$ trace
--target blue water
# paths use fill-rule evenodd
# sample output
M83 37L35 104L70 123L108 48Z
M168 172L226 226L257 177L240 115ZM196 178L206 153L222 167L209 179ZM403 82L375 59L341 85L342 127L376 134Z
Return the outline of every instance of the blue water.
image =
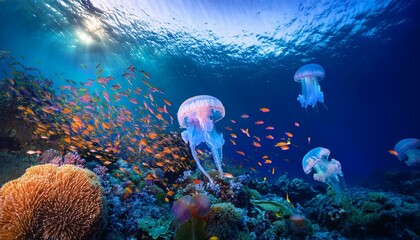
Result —
M225 136L224 154L227 163L235 162L235 169L242 163L244 168L256 165L263 155L270 154L274 164L260 168L262 176L270 177L272 166L276 167L276 177L285 172L294 177L313 178L302 173L301 158L312 148L322 146L331 150L331 157L341 161L346 182L350 184L366 184L380 182L385 172L394 169L411 169L387 152L402 138L420 138L419 90L420 48L418 41L420 34L419 1L252 1L160 1L46 1L2 0L0 4L0 49L10 51L19 61L42 70L43 75L51 77L57 86L65 84L64 79L84 81L95 76L95 66L101 62L105 75L121 75L121 70L133 65L145 70L152 76L151 82L165 91L165 96L172 101L171 115L175 116L179 105L187 98L200 94L212 95L221 100L226 108L226 117L215 125ZM296 99L302 87L292 79L297 69L307 63L317 63L323 65L327 77L320 83L325 99L325 105L304 109ZM274 133L279 137L286 131L293 133L293 147L286 152L274 147L272 141L263 139L268 133L263 127L254 124L258 119L275 127ZM262 148L254 148L238 128L245 128L262 139ZM237 120L237 147L231 144L226 126L233 126L229 119ZM269 113L260 113L261 106L271 108ZM235 154L237 149L246 151L246 157ZM250 119L240 119L241 114L251 115ZM81 68L80 63L91 67L87 69ZM298 121L301 127L293 126Z

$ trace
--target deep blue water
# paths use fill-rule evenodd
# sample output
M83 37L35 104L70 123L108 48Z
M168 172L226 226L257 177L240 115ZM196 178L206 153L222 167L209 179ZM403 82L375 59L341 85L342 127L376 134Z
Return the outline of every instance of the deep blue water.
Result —
M420 100L419 95L420 47L417 40L420 35L420 5L418 1L307 1L301 3L297 1L212 1L162 1L158 3L133 1L34 1L2 0L1 5L0 49L9 51L27 65L41 69L44 75L52 77L57 87L66 83L54 73L62 74L64 78L83 81L94 76L95 68L83 69L80 64L91 66L101 63L107 75L117 75L130 65L140 66L152 76L152 80L172 102L171 114L175 116L179 105L187 98L200 94L213 95L222 101L226 109L226 117L215 125L225 136L224 154L226 159L254 167L264 154L271 154L274 163L261 171L264 176L270 176L272 166L276 166L276 176L284 172L296 177L313 178L302 173L301 158L312 148L322 146L331 150L331 157L341 161L346 182L352 184L380 182L385 171L396 169L411 169L387 152L402 138L420 138ZM297 69L307 63L317 63L323 65L327 76L320 84L325 96L325 106L304 109L296 99L302 87L292 79ZM275 135L280 136L287 131L294 133L293 142L296 146L285 152L273 147L273 141L262 139L262 148L254 148L238 128L248 128L252 134L264 138L268 131L254 124L258 119L275 127ZM233 126L229 119L237 120L237 147L231 144L226 126ZM249 163L245 163L242 156L235 153L237 149L246 150ZM261 106L271 108L269 113L260 113ZM241 114L250 114L250 119L240 119ZM82 39L87 37L82 32L91 38L89 45ZM295 121L301 123L299 128L294 126ZM307 136L312 139L308 145Z

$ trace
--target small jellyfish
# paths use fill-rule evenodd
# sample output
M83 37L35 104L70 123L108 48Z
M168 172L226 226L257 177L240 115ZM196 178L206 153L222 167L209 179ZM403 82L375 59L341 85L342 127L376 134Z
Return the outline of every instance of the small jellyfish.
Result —
M294 80L297 82L301 82L302 90L302 94L298 96L297 100L300 101L302 107L306 108L309 104L314 108L317 102L324 103L324 95L319 84L319 81L323 80L325 76L325 72L322 66L318 64L307 64L298 69L294 76Z
M206 95L200 95L188 99L183 102L180 107L177 114L178 121L181 128L186 128L181 135L184 141L190 145L191 152L199 169L209 180L212 185L214 181L201 165L195 149L200 143L205 142L210 149L217 169L221 177L223 176L222 163L222 147L224 143L223 135L217 132L213 124L225 116L225 109L221 101L214 97Z
M415 166L419 164L420 164L420 140L415 138L408 138L400 141L396 144L394 150L397 152L397 156L400 161L404 160L407 165L410 166Z
M186 195L175 201L172 206L171 211L172 215L174 216L175 224L179 226L188 221L192 216L192 210L195 206L195 200L190 195Z
M341 189L344 185L343 173L340 162L334 159L328 160L330 154L330 150L320 147L318 147L311 150L303 157L302 164L303 169L306 174L308 174L314 169L316 173L313 176L315 180L319 181L324 182L329 186L333 188L338 194L341 194Z
M211 208L211 204L210 200L208 196L204 194L196 194L193 196L187 195L182 197L174 202L171 209L171 212L174 218L175 224L179 226L191 219L193 217L199 219L203 219L207 217L210 212Z

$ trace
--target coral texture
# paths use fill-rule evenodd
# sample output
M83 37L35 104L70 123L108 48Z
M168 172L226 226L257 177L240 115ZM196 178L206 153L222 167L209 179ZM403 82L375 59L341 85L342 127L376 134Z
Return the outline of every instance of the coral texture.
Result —
M93 239L102 220L103 203L102 202L102 189L96 175L91 171L70 165L65 165L58 167L52 164L46 164L29 168L24 175L20 178L7 183L0 189L0 239Z

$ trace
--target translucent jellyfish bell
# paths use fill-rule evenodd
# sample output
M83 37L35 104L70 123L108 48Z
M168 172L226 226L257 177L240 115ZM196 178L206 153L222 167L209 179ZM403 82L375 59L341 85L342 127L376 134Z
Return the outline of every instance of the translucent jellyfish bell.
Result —
M405 161L405 162L408 166L412 166L419 165L420 163L420 140L415 138L408 138L400 141L395 145L394 149L397 153L397 156L400 161Z
M311 150L303 157L302 164L303 169L306 174L308 174L313 170L317 173L313 174L314 180L324 182L335 190L339 194L341 194L341 189L343 188L344 184L343 174L340 162L334 159L328 160L330 154L330 150L320 147L318 147Z
M181 127L187 129L182 132L182 137L185 142L189 143L192 154L200 170L209 180L213 185L213 180L201 165L195 149L200 143L205 142L211 150L214 161L220 176L223 176L222 163L222 147L224 143L223 135L217 132L213 124L225 116L225 109L221 101L214 97L206 95L200 95L188 99L183 102L180 107L177 114L178 121Z
M297 100L300 101L302 107L306 107L310 105L315 108L316 103L319 102L324 103L324 96L320 86L319 81L323 80L325 76L325 72L322 66L318 64L307 64L298 69L294 76L294 80L297 82L301 82L302 90L302 94L298 96Z

